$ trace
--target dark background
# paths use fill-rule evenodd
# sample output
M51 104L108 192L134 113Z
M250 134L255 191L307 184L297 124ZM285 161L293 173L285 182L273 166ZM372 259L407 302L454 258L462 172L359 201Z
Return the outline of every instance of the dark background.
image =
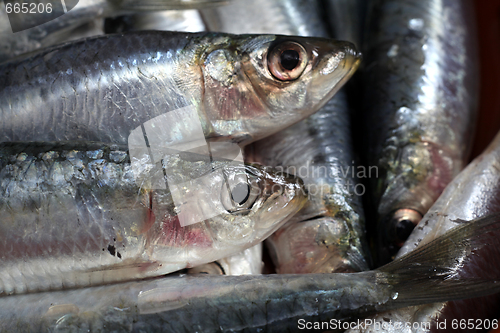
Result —
M496 134L500 129L500 0L475 0L478 34L478 40L480 48L480 73L481 77L479 111L478 119L472 152L471 159L481 153L492 140Z

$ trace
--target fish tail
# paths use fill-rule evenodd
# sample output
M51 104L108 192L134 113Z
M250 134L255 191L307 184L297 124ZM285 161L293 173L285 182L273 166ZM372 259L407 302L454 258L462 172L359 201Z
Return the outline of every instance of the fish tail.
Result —
M463 267L471 264L475 252L483 247L500 246L500 214L495 214L478 219L469 222L451 230L445 234L384 266L378 268L394 291L392 304L398 307L438 302L442 302L489 295L500 291L500 276L491 278L465 276Z

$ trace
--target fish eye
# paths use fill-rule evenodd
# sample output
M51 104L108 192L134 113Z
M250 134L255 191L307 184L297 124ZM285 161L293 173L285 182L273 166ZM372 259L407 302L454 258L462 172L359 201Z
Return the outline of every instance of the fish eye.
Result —
M287 41L274 46L268 55L268 67L273 76L277 79L283 81L291 81L297 79L303 72L307 63L307 53L303 46L295 42Z
M248 199L250 194L250 189L248 184L244 183L239 183L231 189L231 195L233 202L234 202L239 205L243 205Z
M224 207L227 211L231 213L240 212L245 212L251 209L253 205L257 199L259 195L259 188L253 186L252 182L239 182L235 184L230 184L226 181L222 188L221 197L221 201Z
M394 229L395 242L398 247L402 247L405 242L408 238L417 224L419 223L423 216L418 212L412 209L398 209L393 215L391 219L390 224Z

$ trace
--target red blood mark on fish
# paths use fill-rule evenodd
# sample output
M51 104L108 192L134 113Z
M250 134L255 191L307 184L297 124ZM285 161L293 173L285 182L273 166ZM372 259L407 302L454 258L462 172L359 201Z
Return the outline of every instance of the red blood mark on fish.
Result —
M154 223L155 223L156 217L153 210L153 191L149 191L149 200L148 204L149 204L144 225L142 227L139 231L139 235L145 233L150 230Z
M428 143L432 145L429 149L431 156L431 160L434 167L432 174L429 177L427 182L428 184L428 188L432 191L432 195L435 200L441 194L444 189L452 180L458 171L451 168L456 167L457 163L453 163L451 159L458 159L458 157L450 156L447 152L442 150L442 148L436 147L430 143Z
M185 226L181 226L177 216L166 216L161 223L161 231L158 236L158 243L168 246L175 247L179 247L194 246L204 248L208 248L212 246L213 241L210 235L206 229L204 223L198 223Z
M237 120L255 118L261 116L267 116L267 107L265 107L253 89L250 82L246 81L247 85L243 84L227 87L220 83L214 80L210 80L206 85L205 102L205 111L210 115L210 119L225 120ZM212 114L212 110L217 110L216 114ZM241 79L247 79L242 77Z

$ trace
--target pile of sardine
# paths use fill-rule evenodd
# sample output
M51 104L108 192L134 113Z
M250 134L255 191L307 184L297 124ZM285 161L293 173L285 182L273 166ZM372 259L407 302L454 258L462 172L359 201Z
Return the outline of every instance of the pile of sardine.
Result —
M65 10L52 19L40 12L38 25L13 16L13 8L23 8L20 0L0 5L0 332L276 332L309 330L363 332L431 332L497 328L499 315L500 269L494 260L500 251L500 135L467 167L476 118L478 97L478 60L472 0L227 0L96 0L62 1Z

